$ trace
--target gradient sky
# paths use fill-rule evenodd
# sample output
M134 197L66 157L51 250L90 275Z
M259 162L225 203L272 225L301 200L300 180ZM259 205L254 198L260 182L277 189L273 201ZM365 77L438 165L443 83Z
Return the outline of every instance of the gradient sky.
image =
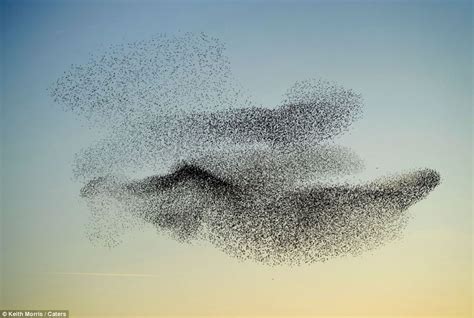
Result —
M468 316L472 313L472 32L472 3L468 1L255 1L1 1L1 226L1 308L69 309L74 316L122 315L319 316L329 315ZM260 104L278 105L285 90L298 80L320 77L337 82L362 94L366 104L364 116L338 143L352 147L365 159L368 169L363 178L410 169L428 167L440 171L442 183L428 198L411 208L412 219L402 239L359 257L347 257L302 267L269 267L233 259L204 243L193 246L179 244L151 229L129 235L123 245L111 250L91 245L84 233L89 211L77 195L81 185L72 181L71 166L74 154L97 138L97 133L84 127L78 119L53 103L45 89L71 65L87 62L90 53L100 52L111 45L149 38L157 33L174 33L187 31L208 33L226 43L235 76Z

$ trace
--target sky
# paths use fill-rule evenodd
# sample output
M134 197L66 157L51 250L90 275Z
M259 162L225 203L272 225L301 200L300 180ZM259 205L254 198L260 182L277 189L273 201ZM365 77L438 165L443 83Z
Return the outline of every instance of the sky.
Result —
M0 308L69 309L72 315L88 317L105 315L208 316L422 316L469 317L472 313L472 15L472 3L468 1L84 1L3 1L1 5L1 280ZM425 200L410 208L412 219L402 239L357 257L346 257L299 267L272 267L233 259L206 243L180 244L150 228L131 234L120 247L109 249L92 245L84 234L89 211L78 195L81 184L72 180L72 164L75 153L95 141L98 134L52 101L46 90L70 65L86 63L91 53L101 52L112 45L147 39L158 33L176 34L189 31L206 33L224 41L234 75L259 104L272 106L279 103L285 90L299 80L322 77L361 93L365 102L364 116L349 133L336 141L352 148L366 161L366 177L426 167L438 170L443 183Z

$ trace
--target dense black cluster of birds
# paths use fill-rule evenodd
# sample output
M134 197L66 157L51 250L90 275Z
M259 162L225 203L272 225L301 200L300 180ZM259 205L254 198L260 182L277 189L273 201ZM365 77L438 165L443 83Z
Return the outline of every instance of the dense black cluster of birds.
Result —
M104 139L78 153L74 167L74 175L85 184L80 193L91 207L90 238L110 246L120 243L120 234L134 227L149 224L181 241L207 240L230 255L269 264L291 264L308 263L348 254L356 255L399 236L408 219L407 208L425 197L440 181L439 173L426 169L385 178L364 184L341 182L339 178L363 170L363 161L349 149L331 144L332 139L345 131L361 114L363 102L360 95L337 84L322 80L299 81L287 91L280 106L269 108L255 105L233 77L222 43L204 34L186 34L178 36L160 35L153 39L115 47L81 66L73 66L49 89L53 98L70 110L110 131Z

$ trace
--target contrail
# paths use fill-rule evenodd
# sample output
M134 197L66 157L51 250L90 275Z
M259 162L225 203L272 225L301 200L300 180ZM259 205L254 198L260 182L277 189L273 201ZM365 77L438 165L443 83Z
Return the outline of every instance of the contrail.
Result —
M121 277L161 277L160 275L146 274L126 273L110 273L90 272L48 272L45 274L56 275L67 275L88 276L102 276Z

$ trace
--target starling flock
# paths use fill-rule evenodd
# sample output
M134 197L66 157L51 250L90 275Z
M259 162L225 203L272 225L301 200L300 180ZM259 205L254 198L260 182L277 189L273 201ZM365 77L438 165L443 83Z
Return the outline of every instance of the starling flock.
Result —
M436 170L424 169L382 178L363 184L344 183L341 178L364 170L364 163L352 150L334 144L333 139L346 131L362 114L363 102L360 95L335 83L323 80L299 81L285 93L281 105L266 108L256 104L233 76L224 46L220 41L205 34L186 33L178 36L159 35L151 39L113 47L82 65L72 65L48 90L55 101L86 120L87 124L105 131L105 137L76 155L73 170L75 178L84 184L80 194L90 206L91 216L88 232L90 240L112 247L120 243L122 234L131 229L150 224L160 231L181 242L208 241L229 255L270 265L312 263L338 256L357 255L399 237L409 218L408 208L425 197L441 180Z

